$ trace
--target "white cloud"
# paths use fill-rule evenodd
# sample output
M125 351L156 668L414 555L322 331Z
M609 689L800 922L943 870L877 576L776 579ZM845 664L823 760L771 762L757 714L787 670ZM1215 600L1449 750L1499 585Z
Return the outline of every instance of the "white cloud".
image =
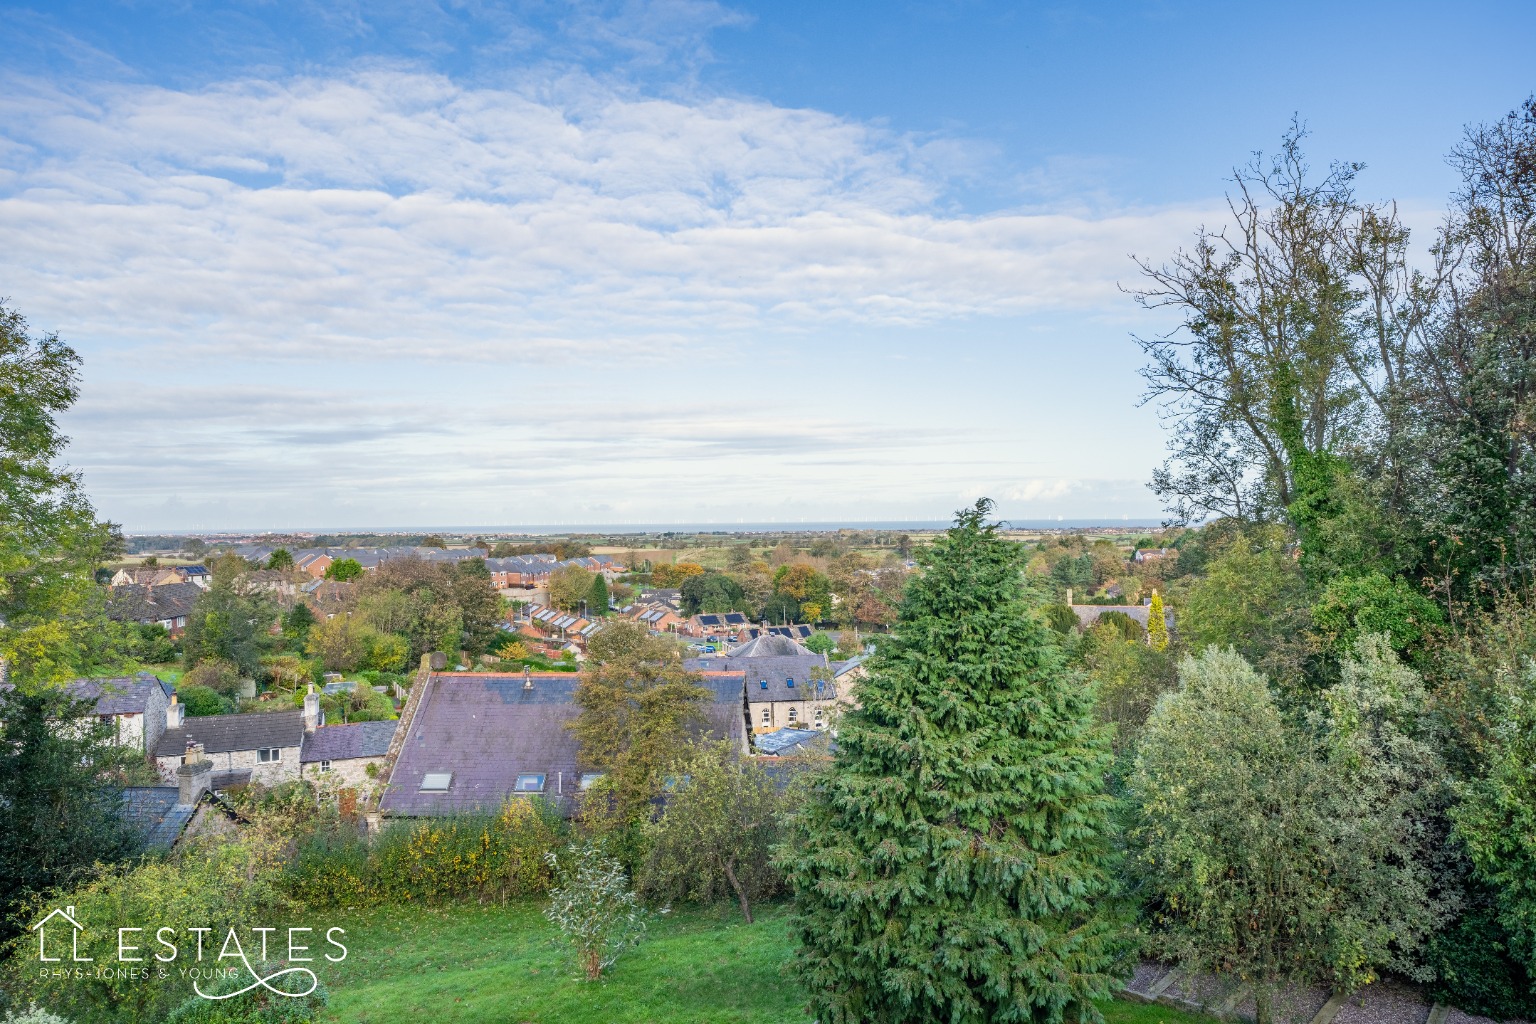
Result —
M963 215L947 211L941 167L953 164L955 140L920 140L813 110L794 110L743 98L658 99L568 70L506 89L466 88L438 75L396 69L218 85L194 92L121 84L59 88L13 78L0 102L0 218L0 280L37 320L63 326L71 336L171 349L180 357L343 359L450 356L462 360L549 360L635 350L665 355L772 331L791 332L830 325L910 326L1047 309L1092 309L1124 301L1114 290L1130 250L1165 251L1199 216L1188 210Z

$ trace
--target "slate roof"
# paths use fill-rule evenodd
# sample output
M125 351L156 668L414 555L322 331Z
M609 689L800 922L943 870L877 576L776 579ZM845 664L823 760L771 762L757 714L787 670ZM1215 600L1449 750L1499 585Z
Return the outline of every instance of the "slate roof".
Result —
M810 675L812 669L827 668L835 674L838 663L827 664L820 655L811 654L803 656L763 657L733 663L731 667L745 678L746 698L749 702L775 701L795 701L834 698L836 690L831 680L824 680L819 691ZM789 686L789 680L793 680L795 685Z
M107 615L110 620L147 623L189 615L197 598L206 591L197 583L184 582L162 584L157 586L125 585L112 589L107 599Z
M155 756L162 757L184 755L189 738L203 744L206 753L210 754L276 747L301 747L304 737L303 711L295 710L279 712L259 712L230 715L186 717L182 728L170 729L163 733L155 748Z
M380 807L384 813L401 816L436 816L469 810L498 808L513 793L518 774L544 774L544 797L568 808L579 789L578 745L566 726L579 712L573 700L581 676L571 673L528 674L533 686L525 689L525 674L457 673L432 676L400 750ZM741 697L741 675L706 675L702 683L717 695L708 713L711 732L744 746L745 727ZM452 779L447 792L420 792L425 775L451 772Z
M195 805L178 804L179 790L177 786L155 786L151 787L124 787L122 815L145 836L147 846L152 850L163 852L168 851L180 837L196 811Z
M105 679L77 680L68 684L65 689L77 699L95 701L95 713L99 715L145 714L156 688L168 699L173 691L170 685L147 673L141 673L136 676Z
M728 658L754 658L768 656L804 656L819 657L792 638L774 633L765 633L758 636L728 653Z
M301 763L375 757L383 758L400 722L391 720L324 726L305 736L300 755Z
M1149 620L1149 606L1145 604L1139 605L1074 605L1070 606L1077 616L1082 627L1086 628L1094 624L1101 615L1107 612L1119 612L1125 614L1137 622L1145 629ZM1165 622L1171 630L1174 624L1171 609L1165 608Z

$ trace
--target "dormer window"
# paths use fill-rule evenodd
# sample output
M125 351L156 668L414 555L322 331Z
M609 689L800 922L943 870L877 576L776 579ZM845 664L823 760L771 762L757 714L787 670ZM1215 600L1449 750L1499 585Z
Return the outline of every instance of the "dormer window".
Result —
M518 775L515 784L515 792L522 793L537 793L544 791L545 781L545 774L528 773Z

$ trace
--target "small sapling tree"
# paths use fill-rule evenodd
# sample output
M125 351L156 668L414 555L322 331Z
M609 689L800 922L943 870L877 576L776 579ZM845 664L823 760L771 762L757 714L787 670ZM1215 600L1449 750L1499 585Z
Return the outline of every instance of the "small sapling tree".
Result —
M643 940L647 926L646 914L620 863L604 855L597 845L590 843L569 846L565 860L550 852L545 857L558 874L560 883L551 892L545 916L557 926L574 947L578 960L588 980L595 980L627 950Z

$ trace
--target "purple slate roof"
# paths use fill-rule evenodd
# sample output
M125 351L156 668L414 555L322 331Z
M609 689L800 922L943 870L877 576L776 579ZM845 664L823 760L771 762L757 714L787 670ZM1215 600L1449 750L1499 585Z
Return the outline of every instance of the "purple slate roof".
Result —
M323 726L306 736L301 751L300 762L307 763L374 757L383 758L400 722L394 720Z
M66 688L70 695L78 699L94 701L96 715L142 714L147 711L149 701L155 689L159 688L168 701L172 691L170 685L147 673L136 676L105 679L77 680L68 684Z
M510 797L519 774L545 775L544 798L567 807L579 789L578 745L566 726L579 711L573 700L581 676L571 673L530 674L532 688L525 688L525 675L452 673L432 676L398 756L380 807L385 814L401 816L438 816L462 811L497 809ZM744 745L745 728L739 674L728 677L706 677L703 683L717 694L709 713L711 731ZM452 773L447 792L420 792L426 774Z

